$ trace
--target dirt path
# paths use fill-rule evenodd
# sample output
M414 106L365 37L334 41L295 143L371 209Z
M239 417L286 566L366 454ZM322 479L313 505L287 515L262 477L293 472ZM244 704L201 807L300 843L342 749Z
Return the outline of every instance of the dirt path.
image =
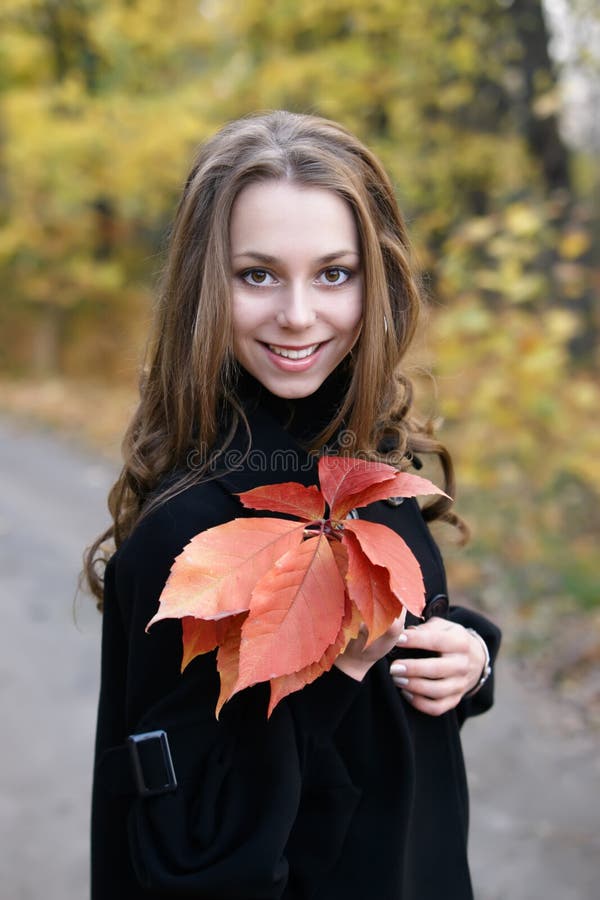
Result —
M477 900L598 900L600 894L600 736L585 732L565 704L545 691L524 689L517 665L505 660L499 668L496 705L490 714L465 724L464 743L471 793L471 824L470 853Z
M6 900L84 900L87 896L89 789L98 676L99 618L87 596L80 599L77 628L73 621L73 601L82 548L106 523L105 496L112 475L111 468L51 435L0 418L0 698L2 705L2 744L0 752L0 881ZM571 734L569 712L552 695L520 688L517 667L506 660L501 668L497 707L492 714L467 724L464 735L472 795L471 855L478 900L596 900L600 895L600 758L598 738L579 730Z

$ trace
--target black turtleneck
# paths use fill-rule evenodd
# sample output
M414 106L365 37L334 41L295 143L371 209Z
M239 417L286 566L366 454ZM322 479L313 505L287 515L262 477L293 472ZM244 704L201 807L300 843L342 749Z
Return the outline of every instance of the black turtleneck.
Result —
M339 412L347 392L351 377L348 365L343 361L325 380L317 390L309 396L295 399L282 398L271 393L252 375L246 370L240 367L235 387L236 394L242 406L249 412L260 406L266 409L294 439L304 446L309 446L316 436L323 431Z

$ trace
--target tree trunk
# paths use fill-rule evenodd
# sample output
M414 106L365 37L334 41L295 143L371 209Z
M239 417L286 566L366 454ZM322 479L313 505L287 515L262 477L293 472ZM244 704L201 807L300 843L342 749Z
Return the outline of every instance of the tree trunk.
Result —
M553 112L545 115L536 110L536 101L543 95L557 88L557 78L548 50L549 34L542 7L541 0L513 0L510 13L514 20L515 34L520 44L523 81L523 93L520 107L521 125L531 151L541 162L544 178L549 191L563 189L571 191L571 181L569 169L569 154L560 135L557 115Z

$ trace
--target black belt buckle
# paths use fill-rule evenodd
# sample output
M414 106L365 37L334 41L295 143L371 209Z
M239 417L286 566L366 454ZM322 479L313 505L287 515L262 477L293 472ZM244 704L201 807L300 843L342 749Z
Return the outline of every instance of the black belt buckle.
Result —
M139 795L143 797L162 795L177 790L177 783L167 733L163 730L130 735L128 739L128 743L134 776ZM160 756L156 753L160 749ZM152 780L159 781L153 784Z

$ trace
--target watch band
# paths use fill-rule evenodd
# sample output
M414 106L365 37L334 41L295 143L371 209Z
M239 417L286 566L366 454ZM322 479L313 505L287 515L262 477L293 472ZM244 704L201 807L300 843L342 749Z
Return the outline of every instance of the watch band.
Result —
M489 650L486 643L479 633L474 629L468 626L465 630L478 639L484 650L485 654L485 660L481 675L476 685L468 692L464 696L465 698L469 698L475 695L483 686L489 678L492 672L491 660L490 657Z

